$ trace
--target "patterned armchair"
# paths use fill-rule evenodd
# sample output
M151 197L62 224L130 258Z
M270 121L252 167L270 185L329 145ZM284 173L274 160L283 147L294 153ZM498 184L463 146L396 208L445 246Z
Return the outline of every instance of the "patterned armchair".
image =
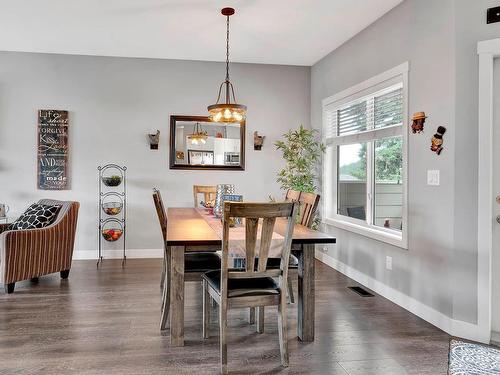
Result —
M62 205L55 222L45 228L24 230L6 230L8 224L0 224L0 280L3 284L7 293L13 293L15 282L30 279L36 279L40 276L58 272L64 280L68 277L71 266L79 206L78 202L43 199L37 203L51 205L58 204Z

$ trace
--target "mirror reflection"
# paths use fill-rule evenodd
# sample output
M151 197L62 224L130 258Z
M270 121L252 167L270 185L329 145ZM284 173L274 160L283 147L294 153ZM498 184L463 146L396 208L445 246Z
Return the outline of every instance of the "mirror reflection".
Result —
M244 123L222 123L210 122L207 118L201 117L194 117L189 118L178 116L171 116L175 118L171 122L171 147L176 152L171 154L174 158L173 167L171 159L171 167L183 169L206 167L206 169L215 168L235 168L242 169L244 165L243 149Z

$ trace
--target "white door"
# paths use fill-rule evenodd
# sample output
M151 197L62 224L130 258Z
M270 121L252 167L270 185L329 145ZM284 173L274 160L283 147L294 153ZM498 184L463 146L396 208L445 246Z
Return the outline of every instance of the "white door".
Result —
M494 96L493 100L494 116L494 132L493 155L493 192L498 198L494 205L493 212L499 222L500 220L500 58L494 59L494 82L493 86ZM500 223L496 221L493 231L492 272L492 340L496 342L500 342Z

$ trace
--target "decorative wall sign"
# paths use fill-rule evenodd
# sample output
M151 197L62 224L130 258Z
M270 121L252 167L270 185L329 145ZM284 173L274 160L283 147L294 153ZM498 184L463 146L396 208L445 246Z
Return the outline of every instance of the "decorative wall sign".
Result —
M61 190L68 189L68 111L60 110L39 110L38 113L38 175L38 188L45 190Z

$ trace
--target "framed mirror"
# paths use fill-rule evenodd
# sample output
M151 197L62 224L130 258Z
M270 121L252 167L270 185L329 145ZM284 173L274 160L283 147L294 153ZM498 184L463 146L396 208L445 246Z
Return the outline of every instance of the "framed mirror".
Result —
M170 169L237 170L245 170L245 120L238 123L218 123L210 121L208 117L202 116L182 116L172 115L170 118Z

